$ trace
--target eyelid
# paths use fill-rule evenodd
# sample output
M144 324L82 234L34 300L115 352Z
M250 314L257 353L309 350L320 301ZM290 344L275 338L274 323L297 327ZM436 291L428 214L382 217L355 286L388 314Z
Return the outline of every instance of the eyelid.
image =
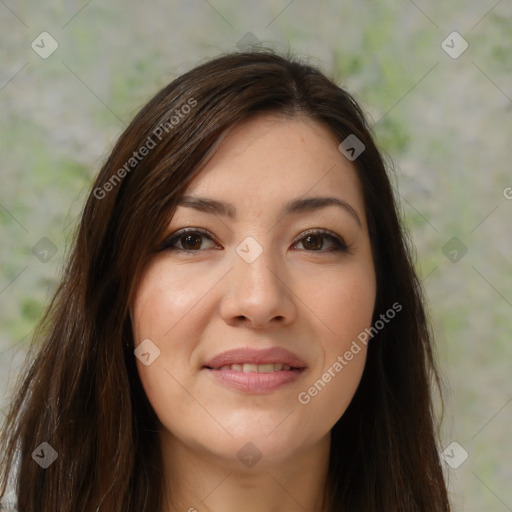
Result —
M352 253L352 248L345 241L343 237L329 230L322 228L310 228L298 234L293 241L292 246L297 244L309 235L322 235L334 245L333 249L315 251L309 250L302 250L306 252L322 254L332 252L339 252ZM182 252L202 252L202 250L190 250L172 247L177 240L187 233L199 233L210 239L218 245L220 245L215 236L207 229L194 227L185 227L175 231L170 235L161 243L160 250L171 249Z
M317 235L324 235L324 238L330 239L341 250L349 251L350 247L345 241L343 237L329 230L322 228L310 228L301 232L293 241L292 245L294 245L302 240L308 236L312 234ZM321 253L330 251L307 251L310 252L317 252Z
M190 227L186 227L177 230L163 240L163 241L160 245L160 250L170 249L174 242L178 240L182 236L187 233L199 233L209 238L214 242L219 245L220 245L215 236L209 231L203 228ZM200 251L188 251L184 249L176 249L186 252L202 252Z

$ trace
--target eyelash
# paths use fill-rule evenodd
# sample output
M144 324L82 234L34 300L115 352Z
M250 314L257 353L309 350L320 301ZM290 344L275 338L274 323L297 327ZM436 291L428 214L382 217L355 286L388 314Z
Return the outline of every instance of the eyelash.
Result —
M327 250L310 250L304 249L305 251L313 253L338 253L336 252L350 253L351 249L344 241L342 238L326 230L320 229L310 229L301 234L301 238L296 241L294 245L304 240L310 235L319 235L328 240L331 241L334 247ZM195 250L173 247L174 243L180 240L185 234L197 234L205 237L216 243L215 237L206 230L199 228L184 228L175 232L166 239L162 244L160 250L167 250L185 253L196 253L203 252L204 249Z

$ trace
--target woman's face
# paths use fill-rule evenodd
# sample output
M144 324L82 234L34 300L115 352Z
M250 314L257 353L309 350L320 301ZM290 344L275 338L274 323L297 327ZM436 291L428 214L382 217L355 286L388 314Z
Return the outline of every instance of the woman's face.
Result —
M184 449L216 456L242 469L261 456L260 465L284 461L328 442L330 429L346 410L360 381L366 359L366 346L356 339L371 323L376 291L376 281L360 183L353 166L338 149L338 142L325 127L308 118L287 119L263 114L234 128L227 136L206 166L193 178L186 191L189 201L179 206L167 229L168 243L147 266L131 310L138 369L144 390L162 425L164 438Z

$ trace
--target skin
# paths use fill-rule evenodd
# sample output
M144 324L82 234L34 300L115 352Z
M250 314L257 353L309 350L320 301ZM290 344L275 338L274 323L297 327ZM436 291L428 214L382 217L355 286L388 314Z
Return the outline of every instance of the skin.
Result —
M264 512L282 510L320 512L327 474L331 428L343 414L354 395L364 369L367 347L359 342L362 350L305 405L297 399L315 383L371 322L375 303L376 281L361 186L354 167L338 149L339 142L326 127L306 117L287 118L264 114L236 126L224 139L213 156L189 184L186 194L231 202L238 212L235 220L179 205L168 227L166 237L184 227L204 228L215 236L214 240L204 237L187 242L182 236L173 247L193 249L189 253L168 249L158 252L145 270L131 309L135 346L149 337L161 353L148 367L137 360L139 374L146 393L160 421L168 505L164 511ZM291 350L308 364L297 381L273 391L259 394L234 390L214 380L203 367L208 360L226 350L242 347L265 348L276 346ZM315 196L334 196L348 203L360 219L361 226L345 209L335 206L283 216L280 209L288 200ZM351 252L329 252L333 242L319 235L308 243L303 232L312 228L325 229L344 239ZM263 252L250 264L236 253L236 248L249 235L259 243ZM249 441L253 455L261 454L260 461L248 468L236 454Z

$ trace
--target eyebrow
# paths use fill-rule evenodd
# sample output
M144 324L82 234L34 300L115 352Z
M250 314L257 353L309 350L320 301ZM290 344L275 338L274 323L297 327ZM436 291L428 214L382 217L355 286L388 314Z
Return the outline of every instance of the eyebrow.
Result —
M313 211L331 206L337 206L348 212L361 228L362 223L360 218L355 210L350 204L343 200L335 197L309 197L307 198L301 198L290 201L283 206L282 211L283 216ZM202 212L224 216L234 220L236 217L236 208L231 203L202 197L186 195L181 197L176 206L182 206L192 208Z

